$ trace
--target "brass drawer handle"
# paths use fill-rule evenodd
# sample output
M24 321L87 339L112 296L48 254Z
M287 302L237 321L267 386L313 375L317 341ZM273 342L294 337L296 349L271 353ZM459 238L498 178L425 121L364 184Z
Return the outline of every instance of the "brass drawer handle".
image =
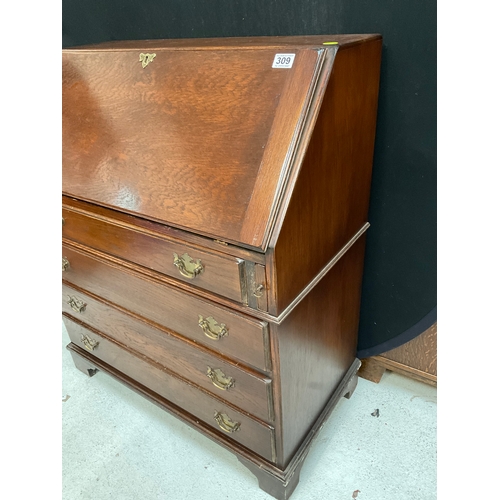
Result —
M190 279L194 279L198 275L204 270L204 266L202 264L200 259L193 260L186 252L179 258L178 254L174 253L174 259L173 264L178 268L181 275L185 277Z
M68 296L68 298L67 302L73 310L77 312L82 313L85 311L87 304L81 300L73 296Z
M225 390L229 389L235 385L235 380L231 377L226 375L219 369L213 369L208 365L207 371L207 375L211 380L214 386L220 389Z
M264 293L264 286L263 284L259 284L255 289L253 292L253 295L258 298L262 297Z
M224 413L220 413L216 411L214 415L214 419L215 419L219 427L224 431L229 433L233 433L239 430L241 424L230 419L229 416Z
M69 260L65 257L63 257L62 260L62 271L64 272L68 270L70 266Z
M81 337L81 341L84 345L84 346L87 350L92 351L98 347L99 343L97 340L93 339L87 335L82 335Z
M205 335L213 340L219 340L223 337L228 335L228 329L224 323L218 324L216 320L212 317L208 317L204 320L203 316L199 315L199 325L202 329Z

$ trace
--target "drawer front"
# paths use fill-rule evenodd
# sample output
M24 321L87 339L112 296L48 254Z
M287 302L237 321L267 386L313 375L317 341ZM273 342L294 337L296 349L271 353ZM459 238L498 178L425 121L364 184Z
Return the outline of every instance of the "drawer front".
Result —
M102 334L87 328L82 324L63 315L63 319L72 342L87 349L95 356L193 415L236 441L270 461L275 462L274 428L268 425L263 424L191 385L173 376L159 365L148 362L144 359L137 357L123 347Z
M270 368L268 341L268 327L267 323L236 313L150 278L129 269L122 268L115 264L68 246L63 246L63 258L64 264L63 279L132 312L220 353L240 360L252 366L265 370Z
M131 350L146 356L167 368L186 380L207 390L250 413L264 420L273 420L271 385L271 380L254 372L242 369L234 364L223 360L190 342L183 340L140 319L120 311L114 307L69 286L63 284L62 303L63 312L70 315L110 337Z
M99 219L69 210L63 208L63 237L148 268L241 303L247 303L246 286L241 286L245 281L245 268L243 260L202 250L184 243L173 241L149 234L143 231Z

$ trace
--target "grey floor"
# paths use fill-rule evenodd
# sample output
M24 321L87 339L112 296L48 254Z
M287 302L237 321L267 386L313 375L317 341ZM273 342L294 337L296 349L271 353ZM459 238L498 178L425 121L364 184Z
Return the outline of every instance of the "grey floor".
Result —
M74 367L69 352L63 349L63 500L225 500L271 500L270 496L259 490L257 480L233 455L102 372L89 379ZM387 371L379 385L360 379L356 391L350 400L342 399L319 434L302 468L301 479L291 500L387 500L391 499L426 500L436 499L436 389ZM70 341L63 326L63 348ZM371 415L377 408L379 417Z

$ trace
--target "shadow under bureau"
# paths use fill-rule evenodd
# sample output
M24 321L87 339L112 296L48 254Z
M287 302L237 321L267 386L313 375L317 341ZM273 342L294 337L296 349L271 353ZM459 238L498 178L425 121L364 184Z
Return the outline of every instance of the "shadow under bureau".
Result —
M72 342L67 346L78 369L91 376L98 370L108 373L232 451L257 477L261 488L279 499L289 498L298 482L300 469L314 437L340 398L352 394L357 378L356 346L374 141L382 39L379 35L332 35L328 36L126 41L63 50L63 207L62 300L63 318Z

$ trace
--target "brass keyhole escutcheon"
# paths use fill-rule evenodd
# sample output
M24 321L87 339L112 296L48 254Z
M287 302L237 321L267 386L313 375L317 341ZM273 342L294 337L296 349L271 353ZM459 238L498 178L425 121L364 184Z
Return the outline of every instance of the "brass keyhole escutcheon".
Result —
M231 377L226 375L219 369L212 369L209 365L207 368L207 375L210 379L212 381L213 385L222 390L227 390L235 386L235 380Z
M65 257L63 257L62 260L62 270L63 272L68 271L69 267L70 269L70 264L68 259Z
M186 253L179 257L177 253L173 253L174 259L173 263L178 269L181 275L189 279L193 279L201 273L203 272L204 268L202 264L200 259L193 259Z
M223 337L228 336L228 329L224 323L219 324L212 316L208 317L204 320L203 316L199 315L199 325L202 329L205 335L209 338L213 340L219 340Z
M151 54L147 53L140 53L140 57L139 60L142 64L142 67L145 68L150 63L151 63L156 56L155 52Z
M215 419L219 427L224 431L230 433L234 433L240 429L241 423L232 420L228 415L224 413L220 413L216 411L214 415L214 419Z

